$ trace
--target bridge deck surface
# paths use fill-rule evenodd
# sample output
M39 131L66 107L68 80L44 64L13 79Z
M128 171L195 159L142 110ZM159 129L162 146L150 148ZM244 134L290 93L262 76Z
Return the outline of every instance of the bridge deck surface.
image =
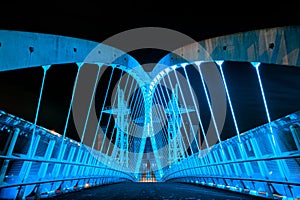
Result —
M210 188L194 185L178 183L118 183L120 184L115 184L86 189L82 191L74 192L57 196L49 199L66 200L86 199L93 200L102 200L107 199L111 200L120 199L141 199L145 200L148 199L155 200L160 199L164 200L171 199L180 199L184 200L187 199L191 200L195 199L212 200L210 199L219 200L239 200L262 199L257 197L257 198L247 195L232 192L228 191L221 191L220 189Z

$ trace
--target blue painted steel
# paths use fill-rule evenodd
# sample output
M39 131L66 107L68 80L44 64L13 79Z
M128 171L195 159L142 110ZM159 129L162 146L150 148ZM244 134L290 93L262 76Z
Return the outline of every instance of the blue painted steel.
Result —
M184 133L186 137L188 144L189 147L191 147L191 142L187 131L185 126L182 126L184 131ZM170 74L167 74L166 76L168 80L170 87L173 87L172 82L170 76ZM178 107L174 107L172 103L171 105L171 108L175 111L177 108L178 110ZM167 85L165 79L162 79L164 83L164 85ZM180 113L180 118L182 118L182 113ZM179 126L181 125L177 124L178 127L181 127ZM191 150L193 154L193 150L191 148ZM175 70L177 68L174 68L174 72ZM170 96L169 98L171 98Z
M89 105L87 113L85 120L83 132L82 132L80 144L82 144L85 137L86 130L90 113L93 103L94 97L95 99L95 94L97 87L99 79L100 72L101 70L101 66L98 66L97 76L96 77L94 85L92 94L91 96Z
M176 164L172 165L164 174L162 181L169 181L194 183L208 186L221 188L234 191L272 199L298 198L300 194L300 168L297 161L300 157L300 151L299 147L300 141L300 110L270 123L274 128L273 133L279 148L279 152L275 153L272 149L273 145L272 137L269 137L269 123L262 125L251 130L247 131L240 135L240 143L237 136L223 142L223 148L226 158L221 160L217 156L221 148L219 143L211 147L211 150L202 155L197 154L182 161L180 165ZM245 148L245 156L241 157L242 151L240 144ZM212 162L207 162L210 156L218 159Z
M109 90L107 89L105 94L104 101L103 105L100 111L100 115L97 126L95 134L98 133L100 126L100 120L101 122L103 112L105 105L107 99L108 91ZM108 85L108 88L110 87L111 81L113 74L115 68L113 68L111 73ZM106 136L107 135L104 135L103 140L101 144L100 152L102 152L102 151L104 144L104 140Z
M251 64L255 67L258 79L261 92L264 104L267 117L268 122L269 122L270 124L271 120L268 107L265 96L265 94L262 83L259 70L260 63L258 62L251 62ZM270 128L270 132L272 133L273 131L271 125Z
M77 63L77 71L75 80L73 86L72 95L68 111L67 117L64 128L63 133L63 138L65 138L68 125L71 112L72 108L73 101L74 99L76 89L79 76L80 70L82 66L82 63Z
M186 70L186 65L183 66L185 75L187 79L190 92L190 94L191 94L194 106L198 119L201 131L202 131L204 137L205 145L206 143L206 148L210 148L209 147L207 139L204 128L202 122L200 115L200 110L199 112L198 105L196 103L195 97L194 97L191 86L190 82L189 77ZM199 144L200 140L197 144L198 144L198 148L200 151L200 148L201 144ZM196 139L197 141L197 138Z
M194 108L188 108L188 106L186 102L185 98L188 98L183 96L185 96L183 93L180 83L177 73L176 69L174 72L175 76L175 78L177 82L179 89L179 91L182 97L183 105L184 107L186 107L181 109L185 110L180 112L186 113L188 120L189 125L192 126L192 123L189 112L193 112L195 111ZM193 134L192 135L196 144L196 147L198 151L200 150L197 140L197 138L194 133L189 132L191 133L189 134ZM189 86L190 88L190 84L189 79L190 78L186 77L187 81L187 83ZM192 153L194 151L192 147L192 145L190 146L191 148ZM185 71L185 65L182 66ZM189 94L192 95L192 93Z
M96 131L95 132L93 141L92 148L93 149L95 144L98 132L99 131L101 118L99 118L97 125ZM110 115L108 120L107 124L111 124L110 123L112 116L113 115ZM109 128L105 127L104 135L106 136L107 134L108 129ZM114 107L117 97L117 96L115 96L113 102L112 106L113 105ZM121 80L124 72L123 70L120 76ZM107 154L111 143L109 143L109 146L106 153ZM104 137L102 142L104 143L105 142L105 138ZM112 139L113 135L113 133L111 136ZM102 110L101 114L103 112ZM102 115L99 116L102 117ZM102 147L102 144L101 145Z
M43 66L45 62L50 63L82 62L88 52L95 47L97 43L69 38L17 32L0 31L3 38L4 44L11 44L12 36L16 36L18 41L23 36L28 39L22 43L20 49L24 49L39 36L40 43L34 43L37 48L46 44L49 39L54 45L56 40L63 48L56 49L61 53L53 51L50 56L46 56L49 49L40 48L39 54L33 54L29 62L24 63L23 59L6 59L11 58L13 45L4 45L0 49L6 48L3 55L1 71L42 65L44 71L34 123L27 122L0 110L0 136L5 138L4 150L0 152L0 197L19 198L50 196L60 193L94 186L123 181L138 181L144 178L159 181L179 181L205 185L233 191L247 193L252 195L273 198L300 198L300 176L299 172L300 144L300 113L297 112L272 122L269 112L259 70L260 62L251 62L256 71L267 116L269 123L240 134L238 127L222 67L223 61L215 61L219 66L234 122L237 136L221 142L219 130L217 126L207 90L201 70L199 58L204 56L199 53L193 63L177 63L162 70L154 69L155 73L145 73L135 60L126 54L112 65L112 71L94 138L92 147L84 146L83 141L90 112L91 104L89 106L81 141L77 142L65 137L74 95L81 63L75 80L69 109L63 135L46 129L37 125L41 100L47 71L50 66ZM94 149L95 139L99 129L103 113L105 104L112 77L114 73L114 68L130 74L137 82L135 89L142 89L137 95L137 103L130 107L137 111L130 117L143 122L143 129L142 138L128 138L129 132L136 132L136 127L130 127L125 118L119 117L114 125L117 130L117 141L113 153L119 148L126 150L124 154L119 154L122 163L129 160L129 146L133 144L134 154L134 164L130 170L114 161L116 152L109 155L110 146L106 149L106 153L102 153L106 141L102 140L100 152ZM298 55L294 56L290 52L298 52L298 37L299 29L294 27L257 31L250 34L256 42L244 39L246 35L242 34L227 37L232 39L237 50L231 51L223 57L224 51L217 44L216 40L210 40L203 43L213 58L246 61L256 60L260 58L266 62L274 63L299 65ZM196 64L205 94L218 139L219 143L210 147L208 145L195 99L192 93L192 88L186 68L190 64ZM183 114L187 114L189 128L193 126L186 103L188 97L184 95L176 71L178 67L183 67L184 72L207 148L200 151L195 134L197 151L193 147L189 137L189 130L181 122ZM173 160L179 157L171 156L158 148L170 143L181 127L186 136L187 146L182 140L176 146L175 151L180 151L181 155L179 161L171 165L165 165L165 160ZM276 44L274 53L266 53L267 47L257 53L253 48L261 41L269 41L266 35L275 35L288 43L285 47ZM170 80L170 75L174 75L183 101L184 109L178 103L178 93L173 91L176 95L165 94L160 83L167 85L164 78L168 79L168 84L172 89L176 85ZM161 123L157 117L161 118L166 114L176 114L168 119L169 127L155 133L159 128L157 121ZM76 55L70 54L68 50L77 42L80 46L81 51ZM161 60L169 64L182 59L169 55ZM104 46L107 51L103 51L106 61L110 57L113 47ZM154 102L169 105L165 110L155 107L153 112ZM195 49L183 47L181 52L196 52ZM19 58L28 58L26 52L20 52ZM151 149L155 158L150 158L149 154L144 153ZM238 45L238 41L244 41L247 47ZM116 110L110 109L110 114L119 114ZM205 62L213 62L212 58L204 58ZM124 95L118 95L120 105ZM125 87L123 91L128 90L127 79ZM105 158L105 162L100 162L100 157ZM156 170L151 172L152 166L156 166ZM153 80L149 79L149 74L154 76ZM95 84L91 102L94 98ZM122 54L121 50L116 50L118 54ZM59 56L63 52L67 52L66 55ZM99 76L99 69L96 80L96 84ZM191 152L187 152L188 144ZM131 94L132 83L129 90Z
M232 104L230 96L227 85L225 77L223 72L222 65L224 61L216 61L216 62L219 66L220 70L224 85L225 89L229 104L230 108L234 123L237 135L239 139L240 142L240 134L236 119Z
M208 104L211 115L211 117L213 121L214 126L218 140L221 146L222 149L222 144L220 143L222 143L220 138L220 134L218 129L214 115L214 114L211 104L207 89L205 84L204 79L200 65L201 65L201 62L197 63L194 63L197 65L201 79L202 85L203 86L206 97Z
M28 198L32 195L39 198L51 196L67 192L74 191L86 188L110 183L128 181L135 181L133 174L123 172L100 163L94 156L102 153L98 151L90 151L88 146L82 147L79 142L74 141L57 133L34 124L4 112L0 110L0 124L1 128L0 135L2 137L6 130L14 130L16 126L21 128L17 130L13 136L15 142L10 142L8 146L10 150L6 154L0 153L0 159L5 160L11 164L5 168L1 167L0 185L0 198L12 199L23 198ZM36 136L34 142L32 153L25 150L29 148L29 142L23 143L26 141L30 141L33 136L33 131L34 127ZM67 148L62 153L62 159L57 155L63 139ZM75 152L83 152L80 154L75 154ZM21 177L24 182L19 182ZM81 155L84 155L81 161ZM46 144L46 148L42 147Z

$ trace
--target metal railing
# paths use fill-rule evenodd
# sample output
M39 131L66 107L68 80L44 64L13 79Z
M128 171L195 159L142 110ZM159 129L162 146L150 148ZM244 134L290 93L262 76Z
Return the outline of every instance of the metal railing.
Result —
M2 111L0 113L0 139L2 144L0 151L0 198L11 199L20 199L32 196L41 198L81 189L105 184L128 181L133 181L137 178L132 174L126 173L121 169L111 167L102 162L108 157L95 149L92 150L86 146L68 138L64 138L59 134L33 124L15 116L6 113Z
M170 166L165 172L162 181L179 182L185 182L199 184L216 187L263 197L272 199L276 198L300 198L300 142L299 138L300 134L300 111L290 115L253 129L241 134L241 142L239 142L237 136L222 142L222 147L219 143L210 148L212 149L207 149L183 160L179 163ZM270 132L270 126L272 126L273 133Z

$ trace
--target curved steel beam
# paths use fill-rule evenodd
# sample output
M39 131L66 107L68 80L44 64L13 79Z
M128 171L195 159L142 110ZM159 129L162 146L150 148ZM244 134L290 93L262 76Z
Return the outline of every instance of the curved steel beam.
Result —
M121 65L130 69L141 65L135 59L128 54L116 48L107 45L92 41L64 36L48 34L7 30L0 30L0 71L4 71L24 68L48 65L69 63L88 62L95 62L93 63L101 62L108 65L112 64Z
M287 65L300 67L299 49L300 47L300 26L287 26L281 27L269 28L244 32L217 37L190 44L183 47L179 48L162 58L153 71L160 72L162 66L171 66L186 62L191 63L198 61L206 61L225 60L230 61L253 62L257 62L282 65Z

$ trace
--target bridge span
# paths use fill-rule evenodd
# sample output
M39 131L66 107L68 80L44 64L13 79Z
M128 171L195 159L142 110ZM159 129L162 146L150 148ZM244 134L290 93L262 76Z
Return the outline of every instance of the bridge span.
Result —
M207 199L300 199L300 70L300 27L292 26L257 30L198 41L171 50L149 71L127 52L108 44L63 36L15 31L0 30L0 199L95 199ZM131 31L127 34L144 33L167 33L182 39L182 34L169 30L150 27Z

